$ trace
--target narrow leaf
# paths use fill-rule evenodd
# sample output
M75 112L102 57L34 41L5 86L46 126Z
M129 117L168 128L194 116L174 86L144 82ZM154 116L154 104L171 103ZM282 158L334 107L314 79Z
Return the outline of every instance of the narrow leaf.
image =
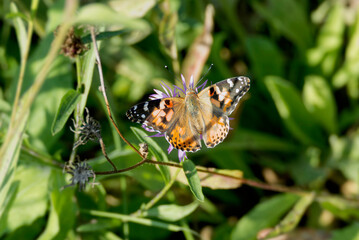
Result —
M146 217L155 217L162 220L172 222L178 221L185 217L189 215L198 207L199 203L196 201L184 206L179 206L174 204L166 205L161 205L157 207L152 208L147 211L143 212L143 216Z
M202 187L201 185L199 176L198 176L196 168L192 161L188 160L184 160L183 165L183 170L185 174L190 188L192 192L197 199L202 202L204 201L204 196L202 192Z
M18 45L20 49L21 54L21 58L24 58L26 50L27 44L27 33L24 19L19 16L15 16L13 19L14 26L18 42ZM19 12L17 7L15 3L11 1L10 5L10 9L13 14L18 14Z
M54 135L60 131L64 126L66 122L75 108L80 99L80 93L72 89L71 89L62 97L61 102L53 122L51 130L53 135Z
M93 221L89 223L83 224L77 227L76 230L79 232L87 232L91 233L92 232L96 232L103 231L107 229L115 228L119 227L122 223L123 222L117 219L97 219L97 221Z
M270 227L276 224L278 221L293 205L297 201L298 197L294 195L288 194L283 194L274 197L262 203L256 205L256 207L238 221L232 232L231 237L232 240L246 240L257 239L256 237L259 231L266 228Z
M295 205L291 210L279 224L274 227L272 231L268 233L269 234L264 237L269 238L274 237L284 233L290 232L291 231L296 227L303 216L303 215L312 202L313 202L315 195L316 194L312 193L304 196L300 199L299 199Z
M80 212L86 213L90 215L95 216L107 218L118 219L123 221L130 222L152 227L160 228L175 232L184 231L188 231L188 230L184 228L177 225L172 224L159 221L157 221L140 217L135 217L128 215L121 214L109 212L100 211L92 210L83 210ZM189 231L198 236L198 234L197 233L191 230Z

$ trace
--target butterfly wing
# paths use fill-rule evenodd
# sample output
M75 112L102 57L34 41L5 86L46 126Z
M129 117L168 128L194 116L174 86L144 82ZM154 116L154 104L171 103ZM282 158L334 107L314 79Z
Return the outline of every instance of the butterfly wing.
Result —
M180 117L176 121L172 123L168 129L165 134L166 140L174 147L180 150L188 152L195 152L201 149L201 136L195 128L190 124L193 122L190 115L188 111L184 108L182 113L180 113Z
M190 117L185 110L184 102L184 98L165 98L163 99L158 99L145 102L136 105L127 111L126 115L131 121L139 123L143 125L148 129L156 131L161 133L165 133L166 140L174 147L181 150L194 152L201 148L200 135L192 130L190 126Z
M229 120L228 116L234 111L241 98L247 93L250 87L250 80L246 77L236 77L224 80L216 84L209 86L198 94L201 106L205 131L204 129L203 139L207 147L212 148L222 142L228 134L229 130Z
M166 132L171 125L176 122L180 115L176 114L181 112L184 104L184 98L164 98L160 99L152 100L138 104L133 107L127 111L126 115L131 121L139 123L143 125L148 129L162 133Z

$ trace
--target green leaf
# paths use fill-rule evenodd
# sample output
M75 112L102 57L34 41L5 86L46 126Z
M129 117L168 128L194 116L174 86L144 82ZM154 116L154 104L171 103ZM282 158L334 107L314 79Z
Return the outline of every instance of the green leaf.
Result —
M263 79L265 76L270 75L283 76L284 72L284 61L283 57L275 44L269 39L262 36L255 36L251 37L247 37L245 43L245 44L249 57L252 68L255 75L258 79Z
M142 30L148 30L148 23L141 19L135 19L127 15L123 14L116 13L113 9L103 4L99 3L91 3L93 4L88 4L80 8L76 17L75 22L77 24L82 24L105 25L120 25L124 27L133 29Z
M273 230L268 233L265 237L267 238L271 238L279 235L285 233L292 231L298 224L299 222L302 218L305 212L312 202L313 202L315 195L314 193L310 193L312 194L307 194L299 199L295 205L291 210L280 223L275 226Z
M256 237L259 231L266 228L271 227L276 224L281 217L293 206L298 199L298 197L294 195L288 194L282 194L274 197L266 201L256 205L256 207L238 221L232 232L231 237L232 240L248 240L257 239Z
M305 83L303 89L303 101L307 109L317 121L319 123L329 132L327 133L333 134L337 131L336 118L336 103L332 92L328 84L325 79L319 76L310 75L305 77Z
M45 168L41 168L29 165L19 165L16 170L14 178L14 181L19 181L20 183L18 193L14 202L9 212L7 223L7 228L10 232L20 227L27 225L31 225L36 219L45 215L47 209L48 199L48 182L50 174L49 170Z
M317 42L317 46L307 52L307 56L308 64L313 67L320 66L324 74L328 76L333 73L339 57L342 50L343 39L345 31L345 11L344 6L341 2L336 2L331 8L325 21L320 31Z
M139 140L140 142L144 142L148 144L149 150L150 151L152 155L154 155L157 160L157 161L164 162L169 162L168 157L167 155L157 143L150 137L149 138L146 132L141 129L135 127L131 127L131 129L136 136ZM159 165L160 171L166 183L170 182L170 174L169 169L167 166Z
M61 171L57 170L53 170L51 174L50 182L51 186L50 189L52 190L50 196L50 200L51 204L50 213L48 218L47 225L44 231L38 239L42 240L51 239L66 239L67 234L73 227L75 222L77 209L76 204L73 200L74 196L75 188L67 188L61 191L61 188L66 185L64 175Z
M20 182L18 181L14 181L11 185L5 199L3 203L0 207L0 238L6 230L7 226L6 225L9 211L11 208L14 201L15 200L19 185Z
M202 192L202 187L200 181L200 179L197 173L196 167L193 163L193 162L187 159L183 161L183 170L186 176L190 189L195 197L200 201L203 202L204 200L204 196Z
M324 141L319 128L317 124L312 117L305 108L300 97L298 92L293 85L286 81L278 77L270 76L265 78L265 83L275 103L277 109L283 121L287 128L293 135L296 138L301 142L306 145L317 145L322 146Z
M349 31L350 36L349 42L346 46L345 55L345 59L344 63L341 68L337 71L333 77L333 84L336 88L340 88L347 84L349 96L353 98L353 99L357 99L359 95L359 89L357 80L359 76L359 50L358 46L359 36L359 16L357 13L355 16L355 21L352 27Z
M89 93L91 88L93 76L94 74L94 69L96 65L96 54L94 48L92 47L91 49L86 52L84 57L82 58L81 59L81 83L83 87L83 90L80 104L79 109L79 115L82 115L86 106L88 98ZM97 41L97 46L99 50L100 48L102 43L101 41Z
M312 40L312 36L309 24L303 8L298 1L292 0L270 0L265 2L261 1L251 1L252 4L257 13L267 20L274 28L294 43L299 49L304 50L310 45Z
M156 4L157 2L154 0L133 0L129 1L112 1L108 2L108 3L112 9L115 9L118 14L129 16L133 18L140 18L144 17L146 13L150 11Z
M75 108L77 103L80 99L80 93L72 89L71 89L62 97L61 102L55 117L53 121L51 130L53 135L54 135L60 131L64 126L66 122Z
M358 173L359 165L359 134L353 134L352 136L344 137L339 137L333 134L329 139L331 150L331 156L330 161L328 165L332 167L332 168L336 168L340 170L345 177L354 181L355 182L359 182L359 177Z
M122 221L120 221L117 219L98 219L97 221L89 222L91 223L83 224L81 225L76 228L76 231L81 232L90 232L88 233L96 232L100 232L108 229L115 228L119 228L122 223Z
M83 210L80 212L86 213L93 216L108 218L117 219L124 221L129 222L140 224L145 226L149 226L153 227L160 228L175 232L184 231L188 230L186 229L177 225L172 224L153 220L140 217L135 217L128 215L121 214L109 212L100 211L92 210ZM197 233L191 230L188 231L192 232L194 234L198 235Z
M332 236L331 240L344 240L342 239L349 240L359 240L359 222L355 222L350 225L344 228L337 230L332 231Z
M178 221L191 214L198 207L199 203L196 201L184 206L179 206L174 204L166 205L161 205L157 207L154 207L144 212L143 211L143 216L146 217L153 217L166 221L173 222Z
M14 129L11 135L7 135L0 149L0 157L1 161L0 172L0 206L4 207L8 201L8 195L11 194L12 189L11 188L14 177L14 173L16 170L23 138L24 136L25 129L28 118L28 114L24 114L26 115L21 119L19 123L18 128ZM23 106L23 100L20 103L19 111L22 110L20 106ZM22 98L26 100L28 95L24 94L26 95Z

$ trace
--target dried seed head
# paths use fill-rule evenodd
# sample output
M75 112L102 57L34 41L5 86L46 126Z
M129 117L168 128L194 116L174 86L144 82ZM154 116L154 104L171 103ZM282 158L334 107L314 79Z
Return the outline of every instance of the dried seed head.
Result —
M87 50L87 47L82 43L81 38L76 36L75 33L74 27L71 27L68 32L64 41L61 48L61 53L68 57L73 58L80 54L84 51ZM54 33L56 37L57 31L57 30L56 29Z
M66 167L65 171L70 174L72 175L71 182L71 184L64 186L62 189L72 186L78 185L79 186L79 190L81 191L85 189L86 185L89 181L89 178L95 178L95 175L90 165L88 165L86 161L81 161L83 162L78 161L73 164L73 166L66 166Z
M73 149L77 148L79 145L83 145L87 143L89 140L94 141L96 141L101 138L101 127L98 121L97 122L94 118L90 117L89 111L86 107L85 109L87 114L86 116L86 120L82 123L81 127L77 125L73 119L74 124L75 130L74 130L70 128L73 132L79 134L79 139L74 145Z

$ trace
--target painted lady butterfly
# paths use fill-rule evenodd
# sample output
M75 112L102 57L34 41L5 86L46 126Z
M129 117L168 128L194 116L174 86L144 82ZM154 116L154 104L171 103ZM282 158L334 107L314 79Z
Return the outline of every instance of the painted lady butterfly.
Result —
M190 152L195 152L201 149L202 138L207 148L213 148L225 139L229 131L229 120L228 116L234 111L241 98L247 93L250 87L250 79L246 77L241 76L224 80L210 86L199 92L198 95L195 87L189 87L186 91L185 97L172 97L152 100L138 104L127 111L126 115L131 121L143 124L147 128L164 134L168 142L174 147L180 150Z

